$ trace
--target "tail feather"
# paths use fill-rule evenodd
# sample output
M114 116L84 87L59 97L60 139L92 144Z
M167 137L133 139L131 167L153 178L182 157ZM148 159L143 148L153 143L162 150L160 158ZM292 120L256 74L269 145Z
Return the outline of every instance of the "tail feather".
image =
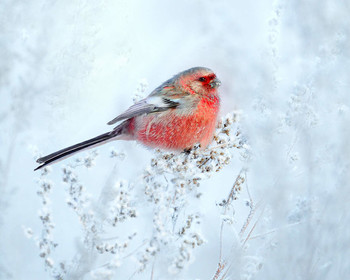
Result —
M73 155L75 153L91 147L96 146L105 142L109 141L113 138L117 136L116 131L111 131L90 139L55 152L41 158L37 159L37 163L38 163L42 164L33 170L35 171L45 166L69 156Z

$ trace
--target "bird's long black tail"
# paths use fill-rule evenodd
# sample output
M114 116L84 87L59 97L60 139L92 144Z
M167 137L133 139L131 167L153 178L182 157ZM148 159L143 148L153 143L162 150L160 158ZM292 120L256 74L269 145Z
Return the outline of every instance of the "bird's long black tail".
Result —
M118 135L120 133L116 133L116 131L111 131L85 141L71 146L58 151L43 157L37 159L37 163L42 164L35 168L34 171L39 169L45 166L53 163L66 157L71 156L75 153L91 147L99 145L110 140Z

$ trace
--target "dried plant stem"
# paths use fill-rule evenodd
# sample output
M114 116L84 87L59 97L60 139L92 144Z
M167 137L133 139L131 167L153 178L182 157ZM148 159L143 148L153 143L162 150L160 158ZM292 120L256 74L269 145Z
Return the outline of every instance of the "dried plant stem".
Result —
M242 238L252 219L253 218L256 211L259 208L260 204L259 202L256 206L253 204L251 204L251 208L247 218L243 226L242 226L241 230L239 234L241 238Z
M213 278L212 279L212 280L216 280L219 279L219 278L221 274L225 268L226 267L226 263L225 262L223 263L219 262L217 271L216 272ZM225 274L227 273L226 271Z
M289 224L285 226L280 228L276 228L271 230L264 233L259 234L252 236L249 238L250 240L266 236L267 235L271 234L279 230L285 229L291 227L301 224L301 222L297 222L295 223Z
M255 228L257 224L260 220L264 212L265 211L261 211L261 212L258 218L255 222L253 226L249 232L246 238L243 243L244 246L248 240L249 240L251 235Z

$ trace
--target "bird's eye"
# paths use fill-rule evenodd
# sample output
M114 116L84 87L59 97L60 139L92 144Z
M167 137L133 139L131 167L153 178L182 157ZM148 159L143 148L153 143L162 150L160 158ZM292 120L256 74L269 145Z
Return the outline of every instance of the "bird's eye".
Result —
M200 76L199 81L203 82L207 80L206 79L205 77L201 77Z

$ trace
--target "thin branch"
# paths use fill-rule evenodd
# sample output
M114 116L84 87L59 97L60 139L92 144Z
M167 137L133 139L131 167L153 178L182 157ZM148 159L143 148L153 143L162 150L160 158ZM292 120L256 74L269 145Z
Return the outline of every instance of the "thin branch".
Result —
M143 243L134 250L127 255L122 258L125 259L129 257L135 253L141 248L149 242L149 240L145 240Z
M222 204L222 206L228 206L231 202L231 201L235 199L235 195L240 191L240 185L244 183L245 181L245 176L242 176L243 171L245 174L246 170L245 168L242 168L239 173L237 177L236 178L235 182L232 187L230 192L226 200Z
M249 232L244 242L243 243L244 246L248 240L249 240L251 235L257 224L260 220L264 212L265 211L261 211L261 213L257 220L255 222L253 226Z
M245 169L244 172L245 181L246 185L247 192L250 202L250 207L251 209L254 208L254 204L249 190L248 180L247 176L246 172L247 174L247 169Z
M223 220L221 224L220 235L220 248L219 259L219 263L222 263L222 255L223 239L223 232L224 222Z
M154 258L154 259L151 272L151 276L150 280L153 280L154 274L154 269L156 258Z
M219 277L222 271L224 270L226 266L226 262L222 263L220 263L222 262L218 263L218 268L213 278L211 279L213 280L217 280Z
M260 201L256 206L252 207L244 224L241 229L240 234L239 232L240 237L242 237L250 223L256 211L259 207L260 205Z
M264 233L258 234L250 237L250 239L254 239L262 237L266 235L271 234L279 230L281 230L294 226L301 224L301 222L298 222L294 223L287 225L283 227L273 229Z

